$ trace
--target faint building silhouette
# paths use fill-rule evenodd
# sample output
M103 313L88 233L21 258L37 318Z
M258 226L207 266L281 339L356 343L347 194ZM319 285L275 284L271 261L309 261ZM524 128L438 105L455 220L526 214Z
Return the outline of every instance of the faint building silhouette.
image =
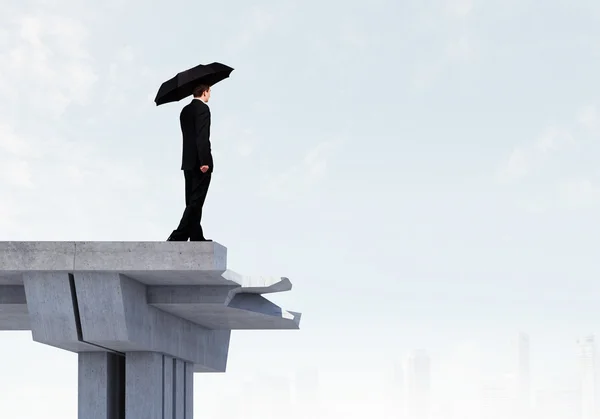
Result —
M427 419L430 417L431 401L431 369L429 356L425 350L417 350L409 355L406 364L405 371L406 419Z
M517 346L518 355L517 364L517 390L516 398L517 402L518 416L523 419L529 419L531 414L531 388L530 365L530 339L528 335L524 333L520 333L518 337Z
M581 419L597 419L597 409L598 405L597 400L598 391L597 374L597 360L595 336L588 336L578 341L579 349L580 377L581 415Z
M505 413L501 412L504 410L504 405L508 397L508 392L505 386L499 383L486 382L481 385L480 394L481 401L480 405L481 409L480 415L482 419L492 419L504 417Z
M290 416L293 409L291 401L291 380L286 376L263 374L250 377L244 381L241 389L239 398L233 402L239 406L235 410L235 417L241 419L278 419L282 417ZM232 410L229 408L223 410Z
M574 388L567 385L561 385L542 389L536 391L534 408L532 409L533 413L529 418L552 419L574 419L579 418L581 413L579 396L579 392Z
M386 398L389 402L389 412L391 416L398 419L400 418L404 418L405 408L405 377L404 368L401 362L396 362L393 369L390 369L390 375L388 375L388 381Z
M480 419L506 419L514 417L515 397L514 391L511 390L514 388L514 377L504 376L488 379L483 382L481 388Z
M295 412L297 412L299 417L305 418L312 417L316 417L321 408L321 394L319 372L315 366L296 370L294 389L294 400Z

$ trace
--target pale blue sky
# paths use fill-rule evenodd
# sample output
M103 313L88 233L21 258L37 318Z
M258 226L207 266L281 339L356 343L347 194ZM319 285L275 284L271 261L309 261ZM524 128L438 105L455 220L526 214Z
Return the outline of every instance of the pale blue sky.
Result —
M458 366L452 347L500 345L501 353L521 328L531 333L537 358L576 360L575 338L600 331L598 264L600 189L600 3L591 1L472 0L382 1L244 1L151 3L140 1L3 1L0 19L0 240L164 240L179 221L183 207L183 177L179 169L181 147L178 114L184 102L156 108L152 101L160 84L180 70L217 60L236 68L229 79L214 87L210 104L216 170L205 208L205 234L228 247L230 268L244 274L286 275L295 283L293 292L273 299L290 309L304 312L302 332L236 332L227 375L196 376L196 403L217 411L216 393L264 373L283 376L316 367L322 375L321 392L329 414L363 418L366 412L387 411L365 388L387 386L389 367L402 359L411 348L426 347ZM25 405L22 417L75 418L76 356L30 342L29 334L1 333L0 338L0 400L9 417L33 391L48 392L46 402ZM64 370L61 382L48 387L51 373ZM233 419L233 412L223 411L219 417Z

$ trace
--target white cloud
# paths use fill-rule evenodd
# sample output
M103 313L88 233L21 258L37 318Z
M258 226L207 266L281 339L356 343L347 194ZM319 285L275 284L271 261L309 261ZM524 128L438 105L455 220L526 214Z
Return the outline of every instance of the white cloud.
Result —
M525 195L517 199L517 206L528 213L535 214L541 214L553 210L562 210L573 211L590 209L600 204L600 189L592 179L582 176L580 177L569 177L556 181L548 179L548 188L544 191L537 191L533 188L528 188Z
M256 135L255 130L240 119L234 118L227 114L219 116L219 122L215 124L212 134L217 140L219 144L213 151L214 157L220 160L228 157L225 157L235 155L246 158L253 154L254 150L260 142L260 138ZM258 114L263 115L262 106L255 105L250 112L254 115ZM268 111L264 117L269 116Z
M580 125L589 130L594 131L598 130L600 127L600 114L596 106L590 105L585 107L580 111L577 119Z
M439 57L427 62L418 64L412 80L412 85L418 89L426 89L435 82L443 71L447 64L446 56L442 57Z
M243 157L247 157L251 155L254 149L253 145L251 143L247 142L239 142L235 145L235 149L236 153Z
M470 15L473 9L473 0L446 0L446 7L451 16L458 18L465 18Z
M25 187L29 188L33 186L32 176L29 163L25 160L21 159L14 159L3 163L0 169L0 180L5 182L9 185L19 187Z
M36 12L12 13L11 17L0 15L0 60L3 64L0 68L0 195L2 199L0 231L4 236L14 234L19 240L34 233L38 238L45 235L57 235L51 239L60 239L61 234L85 234L94 224L114 220L119 210L113 203L133 199L140 193L147 180L141 163L119 161L114 154L103 150L104 143L94 141L98 136L98 132L86 132L78 115L75 121L71 112L89 104L98 94L97 87L101 72L88 43L91 28L69 15L73 10L64 6L64 12L48 12L49 5L40 5ZM127 47L116 51L114 59L118 66L117 79L107 81L125 85L129 79L148 75L143 69L132 72L135 56L133 49ZM30 229L25 220L41 213L50 223ZM101 101L95 100L94 115L102 114ZM72 225L72 229L57 231L57 225ZM141 216L135 219L135 223L145 223ZM102 213L102 221L96 218L98 213ZM12 227L20 224L18 231ZM27 111L15 113L15 109ZM141 212L150 212L145 207Z
M77 20L64 16L41 13L37 15L28 14L19 16L8 24L7 48L0 49L0 60L4 63L0 81L0 91L6 105L19 101L26 101L31 110L36 110L46 115L60 117L71 103L82 104L88 100L93 87L98 78L93 67L93 60L86 48L87 28Z
M245 20L245 28L237 34L229 43L228 47L236 51L246 48L258 38L268 32L275 23L277 22L279 13L272 11L272 8L267 9L263 7L255 7L250 15Z
M30 144L16 134L13 128L5 122L0 119L0 181L11 187L26 187L28 188L33 186L32 174L30 168L30 161L28 159L39 157L39 152L32 148Z
M446 71L451 70L453 66L470 64L471 59L477 54L477 38L471 33L470 29L466 24L465 20L471 13L473 5L472 0L445 0L445 13L433 17L428 10L423 26L432 27L428 30L438 32L437 42L421 51L416 61L412 84L416 89L426 89L433 85Z
M530 198L524 202L521 203L521 207L527 212L531 214L541 214L547 211L548 209L548 205L538 201Z
M314 182L320 179L326 174L328 158L333 150L339 145L339 141L326 141L318 144L307 153L304 158L303 163L310 182Z
M521 147L515 147L511 153L506 163L502 166L497 174L497 180L501 183L506 183L518 180L524 177L528 174L530 169L529 167L530 163L529 158L525 149Z
M277 174L270 174L266 175L263 183L262 194L268 196L279 199L300 199L307 191L312 190L315 185L326 176L328 161L333 151L342 144L342 140L338 139L332 139L319 143L307 151L300 162Z
M363 30L361 28L358 22L349 20L342 23L340 31L340 40L345 44L353 48L362 49L366 48L369 44L369 37L367 33Z
M600 191L597 186L594 185L590 179L584 178L577 179L570 179L559 182L558 187L558 194L561 205L569 209L581 209L590 208L598 204L600 196Z
M569 129L557 126L550 126L541 132L539 136L529 143L515 147L508 158L501 166L496 178L499 183L519 183L526 197L517 198L522 208L531 213L541 213L551 209L559 209L576 210L590 208L600 204L600 190L593 175L595 167L587 169L578 162L583 161L577 157L582 153L590 153L584 141L576 141ZM579 111L573 123L581 125L588 129L594 129L598 123L598 114L595 106L587 106Z
M501 166L496 175L496 180L500 183L509 183L521 180L531 174L540 170L551 161L552 155L565 150L575 142L572 136L567 130L557 127L552 126L547 128L532 142L528 144L515 146L506 160Z
M449 42L446 51L448 57L455 59L466 59L470 58L473 54L473 49L470 38L466 35L462 35L453 41Z
M6 122L0 120L0 148L4 155L12 154L10 155L22 156L27 155L31 156L35 151L30 144L23 140L22 138L18 137L13 128Z
M567 146L573 144L574 140L570 133L565 130L555 127L550 127L545 130L535 142L535 148L542 153L547 153L561 150Z
M5 192L2 183L0 183L0 193L2 197L2 200L0 200L0 230L3 234L4 239L12 234L18 230L17 215L17 207L15 203L8 193Z
M132 45L125 45L114 52L111 61L108 65L105 79L106 83L101 87L102 91L100 96L105 106L102 118L109 118L124 111L131 112L143 112L146 108L139 106L139 103L153 104L156 93L156 91L147 92L148 86L153 86L158 80L155 73L143 60L139 52Z

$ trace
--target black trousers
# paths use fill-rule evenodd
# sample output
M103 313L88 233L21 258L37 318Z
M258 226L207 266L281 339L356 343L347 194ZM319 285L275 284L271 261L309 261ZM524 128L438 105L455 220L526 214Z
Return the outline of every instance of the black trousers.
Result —
M201 241L205 240L202 227L201 226L202 210L207 194L211 179L211 172L203 173L198 169L193 170L184 170L185 184L185 195L186 207L178 227L171 234L168 240L171 241Z

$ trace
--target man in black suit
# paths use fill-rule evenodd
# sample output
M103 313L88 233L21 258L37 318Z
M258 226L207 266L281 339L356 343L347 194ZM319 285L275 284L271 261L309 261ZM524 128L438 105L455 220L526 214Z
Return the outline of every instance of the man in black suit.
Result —
M209 85L201 85L195 88L192 101L181 110L180 117L180 123L183 137L182 170L184 170L186 207L178 227L171 234L167 241L212 241L205 238L201 224L202 210L207 194L213 170L213 160L211 152L210 134L211 114L207 103L210 97L211 90Z

